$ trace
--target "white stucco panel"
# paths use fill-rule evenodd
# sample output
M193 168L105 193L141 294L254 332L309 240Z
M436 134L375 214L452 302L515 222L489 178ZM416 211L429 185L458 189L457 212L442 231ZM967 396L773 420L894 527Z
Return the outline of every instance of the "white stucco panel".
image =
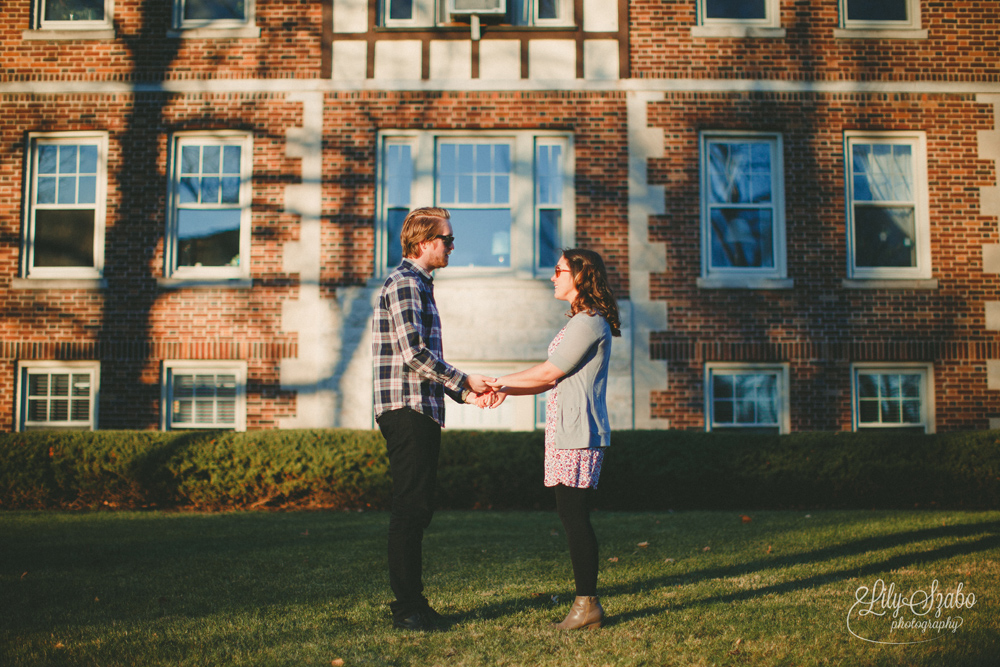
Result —
M421 76L422 57L421 44L420 40L382 40L375 43L375 78L381 80L419 80Z
M439 40L430 42L430 79L468 80L472 77L471 62L472 45L469 41L447 40L449 41Z
M480 80L488 80L519 79L521 70L520 55L520 42L516 40L485 40L480 42L479 65Z
M332 12L333 16L333 33L363 33L368 31L368 0L333 0Z
M559 80L574 79L576 75L576 49L575 42L571 40L560 40L537 39L529 41L529 78L539 80Z
M615 80L620 77L619 48L617 40L584 40L584 75L586 79L609 80Z
M332 48L332 80L365 80L367 71L367 43L363 41L334 41Z
M618 3L610 0L584 0L584 17L583 28L585 32L617 32L619 28L618 15Z

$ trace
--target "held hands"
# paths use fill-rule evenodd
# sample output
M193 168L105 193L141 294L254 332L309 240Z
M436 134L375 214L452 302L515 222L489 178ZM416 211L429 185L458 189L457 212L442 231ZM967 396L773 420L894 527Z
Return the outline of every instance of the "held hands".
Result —
M468 403L473 404L482 409L490 408L493 409L498 408L506 398L507 394L499 390L501 385L491 386L496 384L498 378L488 378L483 375L468 375L467 385L472 392L465 401Z

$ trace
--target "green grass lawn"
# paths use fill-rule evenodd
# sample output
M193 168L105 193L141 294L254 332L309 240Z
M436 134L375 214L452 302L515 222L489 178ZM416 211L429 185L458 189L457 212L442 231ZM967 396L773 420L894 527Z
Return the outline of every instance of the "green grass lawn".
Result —
M553 512L438 512L425 539L425 591L434 606L454 623L449 631L426 634L390 630L385 550L388 516L378 512L182 514L0 512L0 666L38 665L191 665L416 665L922 665L1000 665L1000 512L900 511L753 512L746 518L735 512L594 513L602 560L599 587L610 625L599 631L561 633L548 625L563 618L573 597L571 571L562 528ZM920 619L962 618L957 630L891 630L892 608L882 617L852 613L859 587L872 588L879 579L904 596L930 591L936 579L943 595L961 588L967 606L957 609L953 600ZM932 640L914 644L873 643L853 636L846 625L850 613L854 633L879 642ZM904 607L899 619L919 617Z

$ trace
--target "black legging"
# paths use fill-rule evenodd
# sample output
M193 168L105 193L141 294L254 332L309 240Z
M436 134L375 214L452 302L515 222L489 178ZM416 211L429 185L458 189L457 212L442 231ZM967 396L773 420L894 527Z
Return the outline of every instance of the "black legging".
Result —
M576 588L576 596L597 596L598 560L598 544L590 519L593 490L588 488L573 488L561 484L554 487L558 514L567 535Z

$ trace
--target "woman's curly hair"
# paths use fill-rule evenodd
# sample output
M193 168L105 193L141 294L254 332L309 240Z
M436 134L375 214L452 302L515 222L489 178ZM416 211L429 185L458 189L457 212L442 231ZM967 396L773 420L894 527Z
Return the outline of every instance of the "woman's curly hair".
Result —
M619 309L608 282L607 271L603 260L599 254L589 249L565 249L562 254L567 260L578 295L571 305L571 315L583 312L602 315L610 325L612 336L621 337Z

